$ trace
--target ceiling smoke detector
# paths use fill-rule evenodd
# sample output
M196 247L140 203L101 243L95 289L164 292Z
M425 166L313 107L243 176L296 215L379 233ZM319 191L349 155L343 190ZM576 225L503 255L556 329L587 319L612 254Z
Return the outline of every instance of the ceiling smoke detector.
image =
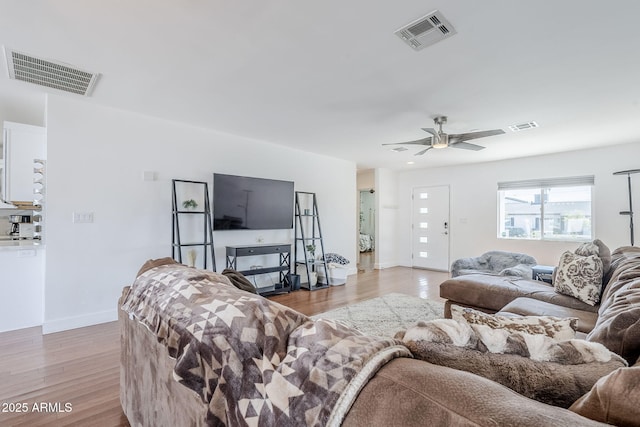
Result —
M22 81L42 86L89 97L100 74L79 69L75 66L59 62L43 59L4 47L9 78Z
M457 32L450 23L444 17L440 12L436 10L412 22L397 30L395 34L399 37L414 50L418 51L426 47L436 43L455 34Z
M539 126L535 121L531 121L529 122L513 125L508 126L511 131L513 132L517 132L525 130L527 130L539 127Z

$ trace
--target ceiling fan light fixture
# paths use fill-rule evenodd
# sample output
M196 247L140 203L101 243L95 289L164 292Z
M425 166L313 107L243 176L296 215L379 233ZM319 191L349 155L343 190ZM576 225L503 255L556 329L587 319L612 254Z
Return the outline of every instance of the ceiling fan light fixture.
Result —
M448 135L444 134L440 134L438 139L431 144L432 148L439 149L445 148L449 146L448 139Z

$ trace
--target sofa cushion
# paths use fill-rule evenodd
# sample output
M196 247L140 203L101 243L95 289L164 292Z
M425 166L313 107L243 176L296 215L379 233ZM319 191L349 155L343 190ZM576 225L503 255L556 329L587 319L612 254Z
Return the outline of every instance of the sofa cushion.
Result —
M559 293L574 297L590 305L594 306L599 302L602 288L603 269L603 265L598 255L581 256L566 250L561 256L558 267L556 268L553 283L555 290Z
M628 283L609 298L605 307L601 310L595 328L587 335L587 340L601 343L611 350L627 359L629 363L635 363L640 355L640 278Z
M552 316L562 318L577 318L576 330L585 334L590 332L594 327L597 320L597 313L592 311L585 311L561 306L547 302L525 297L521 297L514 300L505 306L496 314L504 316Z
M504 329L510 332L520 332L530 334L542 334L559 341L573 339L575 335L577 320L576 318L563 318L551 316L532 316L510 317L488 314L469 308L465 308L454 306L452 308L452 318L457 321L461 321L466 322L471 325L484 325L494 329Z
M594 328L587 336L587 340L598 342L604 345L612 351L624 357L630 364L634 364L640 355L640 248L632 247L623 247L615 250L612 256L612 266L614 270L610 281L603 293L602 300L600 305L598 319Z
M640 363L631 367L618 369L598 381L591 390L572 405L569 409L585 417L617 426L639 426L640 414L640 378Z
M446 280L440 286L440 296L454 303L458 303L463 306L476 307L484 311L496 312L518 297L527 297L544 301L561 306L587 311L597 312L598 308L585 303L575 298L555 292L554 288L545 282L518 278L477 274L459 276Z

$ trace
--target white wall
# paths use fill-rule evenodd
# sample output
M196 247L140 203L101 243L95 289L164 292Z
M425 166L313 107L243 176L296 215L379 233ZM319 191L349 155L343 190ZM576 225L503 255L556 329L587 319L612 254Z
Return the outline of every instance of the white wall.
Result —
M399 263L397 243L395 236L399 211L398 184L396 172L388 169L381 168L376 170L375 176L376 200L376 212L377 218L376 225L375 268L385 268L397 265Z
M629 217L619 215L619 211L628 210L627 177L611 175L616 171L640 168L640 143L594 149L481 164L400 172L398 178L399 210L393 238L397 243L399 265L411 266L411 194L414 187L429 185L450 185L451 191L451 241L451 260L469 256L476 256L491 249L523 252L533 255L540 264L556 265L562 251L575 249L577 243L538 241L506 240L497 238L497 183L503 181L586 175L595 175L594 200L594 236L600 239L612 249L629 244ZM636 222L640 222L640 175L633 176ZM636 238L640 240L640 226L636 231Z
M296 190L317 192L326 251L339 253L350 259L356 259L356 245L353 237L356 232L356 164L345 161L139 115L51 95L48 104L47 118L48 138L45 300L44 333L116 319L116 306L122 287L131 284L144 260L171 255L171 179L177 178L211 182L213 172L295 181ZM260 238L265 242L292 242L293 230L281 231L236 231L214 232L214 238L218 272L225 268L224 249L225 245L256 244ZM95 222L88 224L73 224L72 212L94 212ZM143 181L143 171L155 172L157 181Z

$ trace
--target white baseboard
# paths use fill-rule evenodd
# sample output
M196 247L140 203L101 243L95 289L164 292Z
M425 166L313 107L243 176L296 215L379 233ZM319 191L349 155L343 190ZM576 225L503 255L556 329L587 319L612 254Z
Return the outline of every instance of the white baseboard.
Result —
M374 269L382 269L394 267L398 266L398 263L388 262L386 263L375 263L374 265Z
M347 276L354 275L358 273L358 271L357 267L347 267Z
M117 310L110 310L82 315L50 320L45 320L42 327L43 334L53 333L73 329L109 322L116 321L118 317L117 314Z

